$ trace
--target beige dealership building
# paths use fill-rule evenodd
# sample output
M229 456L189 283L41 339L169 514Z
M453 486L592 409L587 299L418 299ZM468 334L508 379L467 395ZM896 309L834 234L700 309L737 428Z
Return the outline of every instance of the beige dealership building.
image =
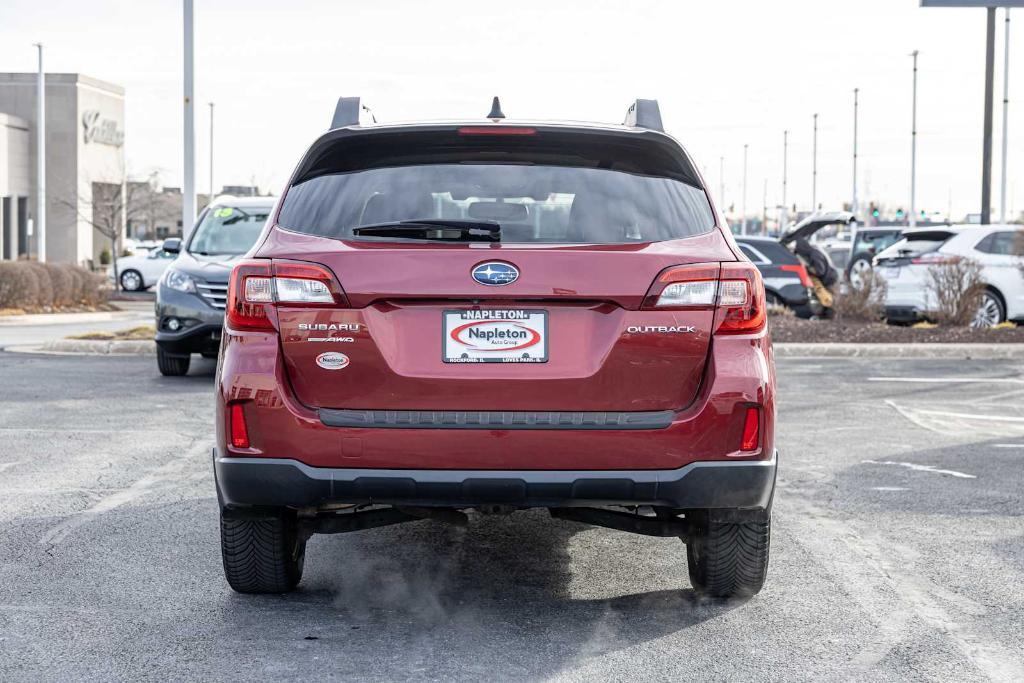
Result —
M119 86L80 74L46 74L46 248L48 261L90 264L110 242L91 225L97 212L109 211L110 203L103 207L99 197L117 195L116 188L125 181L124 128L124 90ZM36 213L36 150L37 76L33 73L0 73L0 258L9 259L38 256L37 237L33 224Z

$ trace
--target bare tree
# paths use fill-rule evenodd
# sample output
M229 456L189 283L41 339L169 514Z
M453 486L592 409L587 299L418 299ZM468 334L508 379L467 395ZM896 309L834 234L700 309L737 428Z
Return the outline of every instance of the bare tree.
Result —
M73 201L57 200L62 204L74 210L78 218L90 225L111 243L111 257L115 287L119 286L119 276L117 262L119 251L118 246L128 221L137 219L149 211L155 200L153 196L157 194L154 177L147 181L132 181L125 177L119 182L91 182L91 191L87 196L83 194Z

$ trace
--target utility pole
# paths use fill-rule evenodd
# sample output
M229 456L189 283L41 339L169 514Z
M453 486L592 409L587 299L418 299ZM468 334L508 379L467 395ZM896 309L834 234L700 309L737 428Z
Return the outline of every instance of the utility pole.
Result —
M987 7L986 12L986 57L983 141L982 195L981 208L981 224L986 225L991 223L991 182L992 148L993 108L994 75L995 7Z
M788 154L788 130L784 130L783 149L783 160L782 183L782 203L783 207L787 207L787 176Z
M914 50L911 54L913 61L912 109L912 143L910 201L909 226L913 228L916 224L915 202L916 184L916 143L917 129L916 124L917 120L916 116L917 110L917 75L918 69L917 65L919 50Z
M192 229L196 215L195 158L194 64L193 46L194 42L193 25L193 0L183 0L184 58L184 155L182 211L182 237L188 236Z
M761 226L761 235L767 235L767 209L768 211L767 199L768 181L765 177L763 185L762 217Z
M857 167L858 145L858 102L859 88L854 88L854 95L853 124L853 180L851 210L856 220L858 210L857 185Z
M42 43L36 43L38 55L36 133L37 141L36 147L37 155L37 201L35 227L38 236L37 240L38 260L41 264L46 262L46 163L45 126L45 75L43 63L43 47Z
M817 180L817 146L818 124L818 115L816 112L813 117L812 175L812 202L811 209L812 213L816 212L818 207L816 194Z
M743 184L742 213L741 234L746 235L747 233L747 172L748 144L744 144Z
M1005 10L1004 66L1002 140L1001 177L1000 216L1000 222L1004 224L1007 222L1007 166L1008 144L1008 97L1009 79L1008 75L1009 67L1010 10L1008 6Z
M210 139L209 162L209 192L208 205L212 203L214 196L214 110L215 102L209 102L210 118Z

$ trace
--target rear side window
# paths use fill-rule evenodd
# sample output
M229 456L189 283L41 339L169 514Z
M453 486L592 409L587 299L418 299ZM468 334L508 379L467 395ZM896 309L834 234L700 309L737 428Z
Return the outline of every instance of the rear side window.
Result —
M576 144L563 138L522 141L462 139L439 140L440 132L431 137L409 139L407 153L382 144L378 155L363 142L357 150L361 157L324 154L288 191L277 220L281 228L338 239L353 239L353 228L406 221L443 219L492 221L500 224L502 243L570 243L603 244L652 242L683 238L710 232L715 223L708 199L685 160L676 159L659 146L648 151L632 139L629 146L594 144L601 136L577 136Z
M1019 256L1024 255L1024 231L1002 231L992 233L987 236L977 244L976 249L984 253L999 255L1010 255Z
M754 263L766 263L770 262L766 255L761 253L748 244L743 242L738 242L738 246L743 254Z

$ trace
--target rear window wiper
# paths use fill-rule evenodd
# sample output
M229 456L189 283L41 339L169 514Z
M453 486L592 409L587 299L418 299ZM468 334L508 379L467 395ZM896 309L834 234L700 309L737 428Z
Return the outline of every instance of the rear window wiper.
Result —
M377 237L428 240L480 242L501 242L501 225L493 221L450 219L418 219L365 225L352 228L353 235L359 237Z

